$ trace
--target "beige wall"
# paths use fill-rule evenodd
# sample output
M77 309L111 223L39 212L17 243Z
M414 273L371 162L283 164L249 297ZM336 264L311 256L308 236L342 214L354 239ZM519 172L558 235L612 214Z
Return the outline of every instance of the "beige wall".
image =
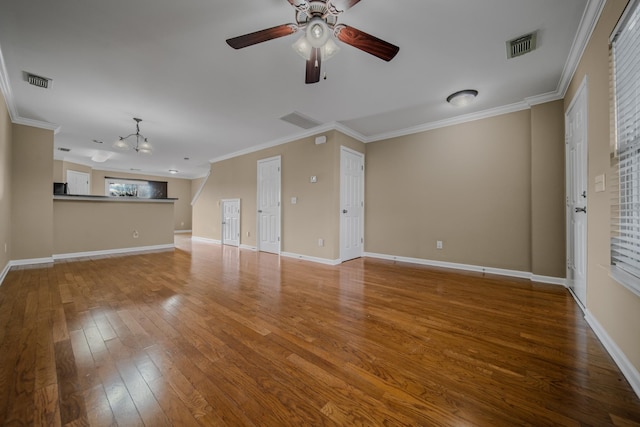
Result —
M51 178L53 174L53 131L13 124L12 167L11 223L12 233L12 260L33 259L50 257L53 249L53 203Z
M11 165L12 159L12 126L9 114L2 93L0 93L0 274L6 267L11 259L12 246L11 235L11 210L12 202L11 198L12 180L12 169Z
M365 145L334 131L325 134L327 138L326 144L316 145L311 137L212 164L211 173L193 209L193 231L195 236L221 240L221 216L220 203L222 199L241 198L241 245L256 246L257 160L281 155L282 177L282 251L307 256L333 260L339 257L339 153L341 144L363 152ZM317 176L317 183L311 184L308 179L313 175ZM319 238L325 239L325 247L318 247ZM290 203L292 196L297 198L297 204Z
M610 182L612 171L610 165L609 89L608 46L609 37L627 2L626 0L608 0L568 90L565 100L566 111L584 77L588 77L588 234L588 256L587 311L598 321L636 369L640 372L640 341L638 330L640 323L640 298L609 277L610 259L609 226L610 204L610 194L606 192L594 193L594 180L597 175L606 174L606 181Z
M531 272L531 125L530 112L526 110L509 114L368 144L366 160L366 223L365 244L367 252ZM436 240L442 240L444 249L436 250Z
M174 241L172 224L173 212L173 204L164 202L88 201L55 200L53 204L54 220L54 254L66 254L163 245L172 245ZM138 238L133 237L136 230Z
M88 166L59 160L54 160L54 165L53 182L66 182L66 171L71 170L88 173L90 176L90 195L105 195L105 176L116 177L126 179L140 179L160 181L167 181L168 193L168 197L178 199L174 205L174 216L173 218L174 230L191 230L192 226L192 211L191 207L192 193L192 187L191 180L187 179L125 173L99 170L95 170Z
M91 194L96 195L105 195L105 176L127 179L139 179L161 181L167 181L168 198L177 198L174 207L174 216L173 218L174 230L191 230L192 226L191 193L191 184L190 180L186 179L145 175L99 170L93 170L91 176Z
M90 175L90 181L91 179L92 167L70 162L58 160L54 160L54 165L53 172L54 170L53 181L56 182L67 182L67 170L86 173ZM92 185L91 181L90 185Z
M565 277L566 273L565 250L565 188L564 184L565 176L564 149L564 105L563 100L533 106L531 110L531 159L532 179L531 185L532 209L531 228L532 260L531 271L536 275L555 277Z

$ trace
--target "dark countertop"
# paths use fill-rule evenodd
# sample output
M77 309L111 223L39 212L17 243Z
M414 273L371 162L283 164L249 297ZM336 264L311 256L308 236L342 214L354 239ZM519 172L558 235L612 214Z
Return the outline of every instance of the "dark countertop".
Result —
M88 201L111 202L132 202L155 203L172 203L179 199L175 198L154 199L148 198L126 197L114 197L94 195L75 195L67 194L65 195L53 195L53 200L68 201Z

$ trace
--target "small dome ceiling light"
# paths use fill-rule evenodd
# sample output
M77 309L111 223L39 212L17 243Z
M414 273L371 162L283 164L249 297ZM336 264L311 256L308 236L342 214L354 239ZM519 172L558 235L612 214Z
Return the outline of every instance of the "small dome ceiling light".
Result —
M478 94L478 90L469 89L463 90L456 92L452 94L447 97L447 102L457 107L462 107L468 105L475 99Z

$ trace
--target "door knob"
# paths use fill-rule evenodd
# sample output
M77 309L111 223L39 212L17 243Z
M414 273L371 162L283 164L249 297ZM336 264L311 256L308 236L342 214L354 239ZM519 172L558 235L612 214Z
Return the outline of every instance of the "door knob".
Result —
M586 213L586 207L576 207L575 210L576 213L580 212L585 213Z
M343 209L342 213L345 214L349 212L345 209Z

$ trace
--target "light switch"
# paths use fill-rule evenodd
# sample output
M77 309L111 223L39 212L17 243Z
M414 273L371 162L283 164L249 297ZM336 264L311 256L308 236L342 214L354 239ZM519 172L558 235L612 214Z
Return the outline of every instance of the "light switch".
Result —
M297 204L297 197L291 197L291 204Z
M311 176L310 179L310 183L316 183L317 181L317 176Z
M597 175L595 178L595 182L594 191L597 192L604 192L606 189L605 178L605 174L600 174L602 175Z

